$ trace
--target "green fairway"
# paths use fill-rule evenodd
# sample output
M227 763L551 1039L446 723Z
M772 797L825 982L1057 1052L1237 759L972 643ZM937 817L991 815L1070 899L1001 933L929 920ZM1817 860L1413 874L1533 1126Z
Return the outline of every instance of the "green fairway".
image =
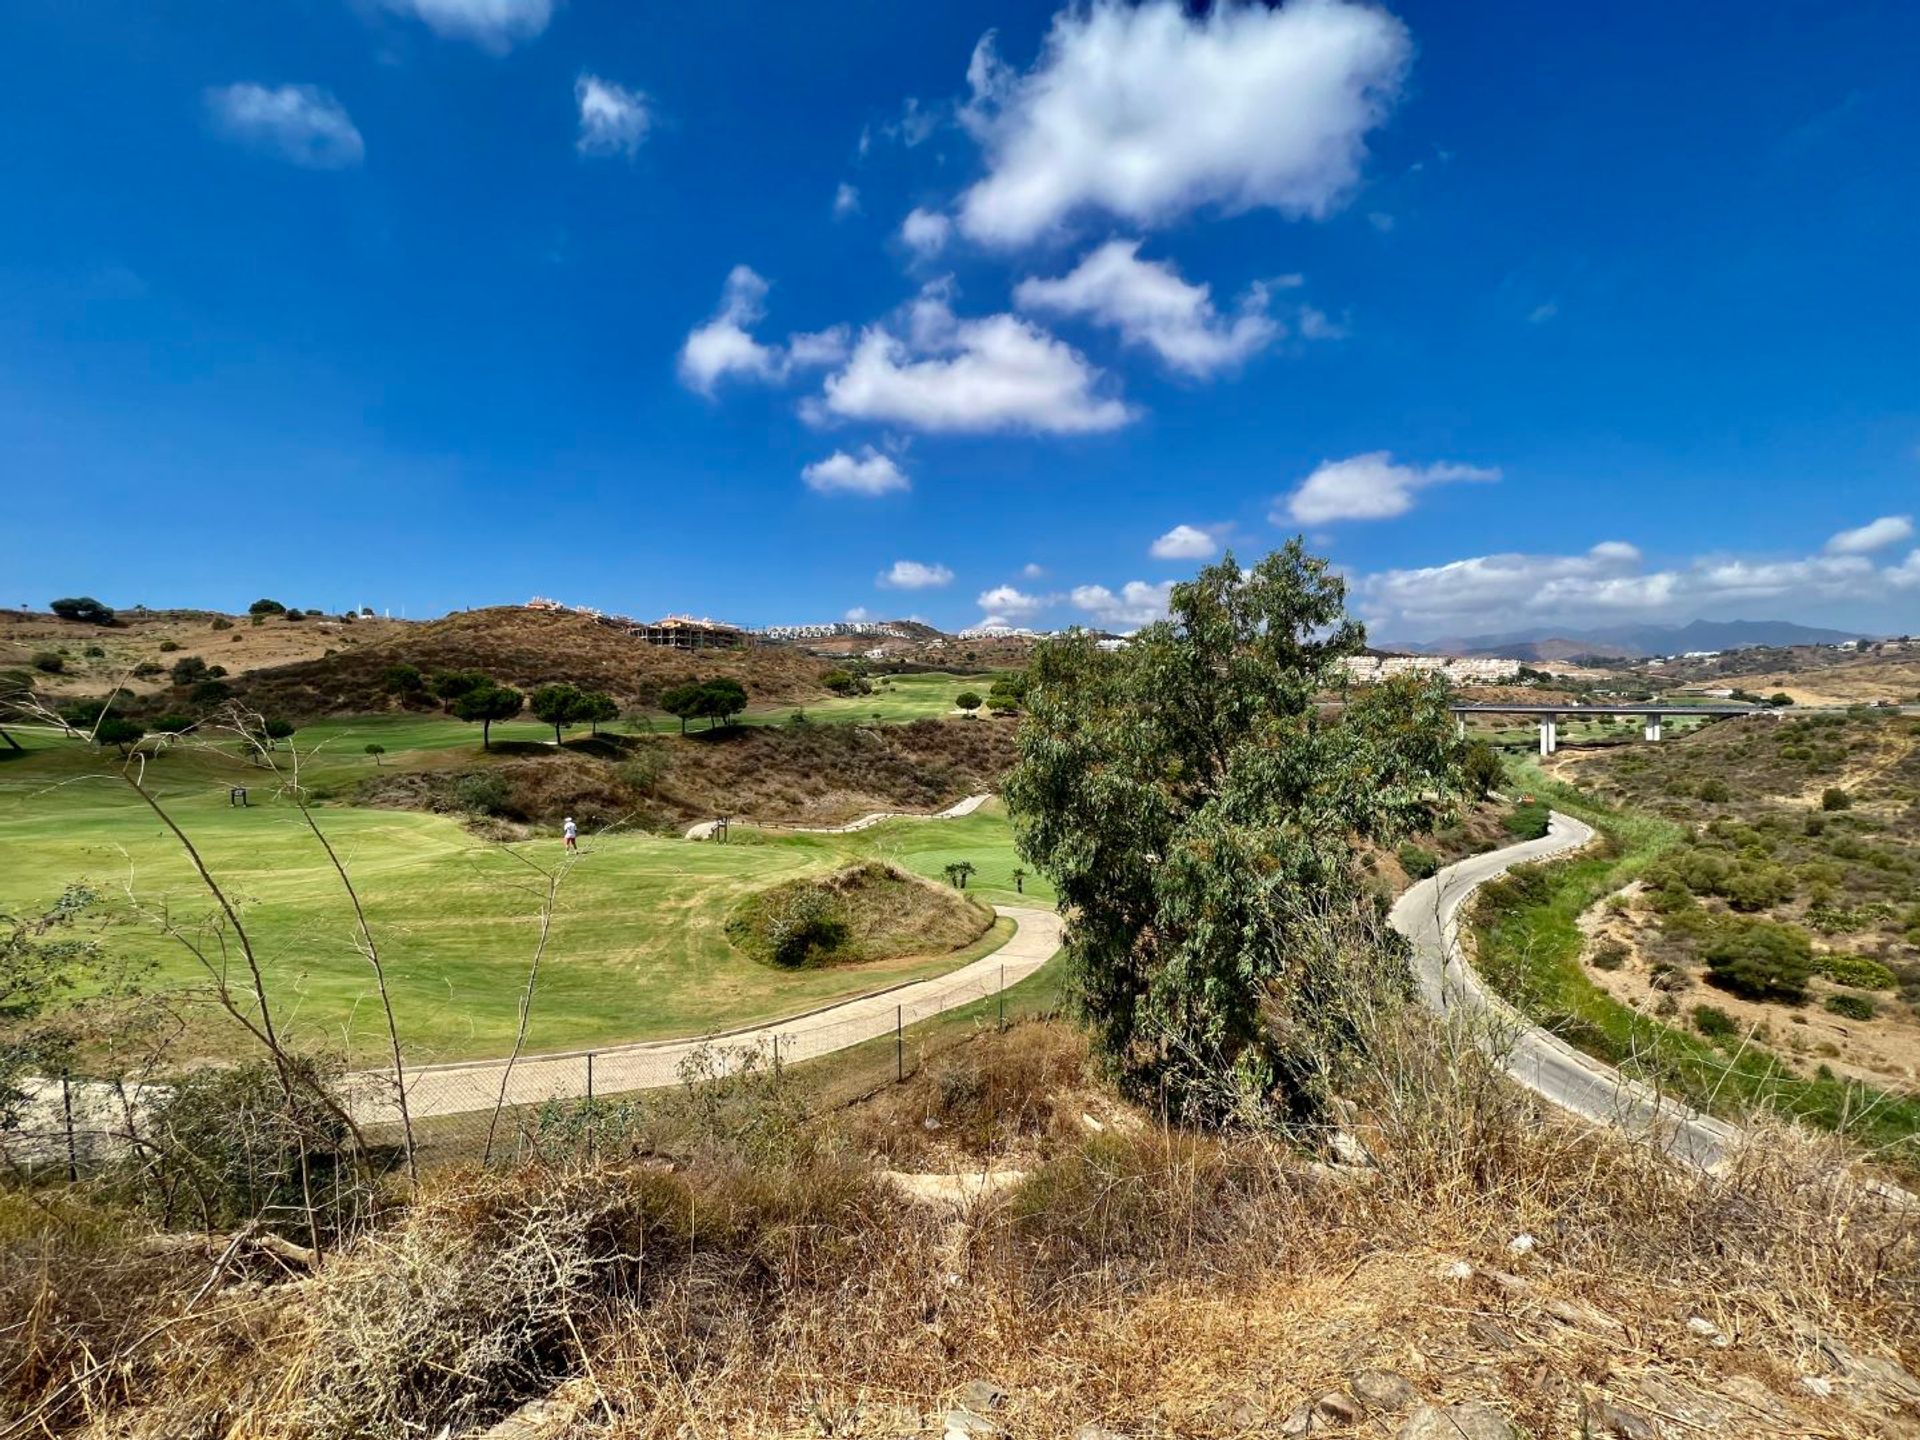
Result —
M750 708L741 721L748 724L785 724L796 710L803 709L809 720L823 723L873 721L899 723L928 718L941 718L954 713L956 697L968 691L985 698L995 677L991 675L959 676L942 673L874 677L874 693L847 697L834 697L797 706ZM979 712L984 721L988 714L983 706Z
M629 833L587 838L561 889L528 1041L536 1049L573 1048L731 1027L950 968L963 956L918 956L857 968L778 972L743 958L729 946L722 929L729 907L748 890L875 855L938 880L949 861L967 859L978 868L972 889L984 901L1014 901L1011 831L998 805L960 821L894 822L846 836L736 831L733 844L718 845ZM539 839L511 849L476 838L452 818L415 812L323 807L314 812L351 871L386 962L404 1039L416 1061L502 1054L511 1043L517 999L535 943L544 878L520 856L551 868L564 859L558 841ZM280 1019L300 1037L370 1062L381 1038L369 967L355 949L351 906L297 808L274 795L272 774L247 765L229 750L178 750L148 764L148 781L243 907ZM104 757L43 735L22 734L29 753L0 767L0 910L22 914L52 901L69 882L86 878L103 896L87 926L113 956L152 962L157 986L205 979L184 949L160 933L159 910L198 924L213 911L179 845ZM372 738L395 754L477 734L441 717L396 717L316 726L300 733L303 772L315 781L372 769L362 747ZM234 1041L228 1029L208 1022L190 1037L196 1049L217 1052ZM253 805L228 806L228 785L248 784ZM1028 878L1027 902L1050 904L1045 885Z

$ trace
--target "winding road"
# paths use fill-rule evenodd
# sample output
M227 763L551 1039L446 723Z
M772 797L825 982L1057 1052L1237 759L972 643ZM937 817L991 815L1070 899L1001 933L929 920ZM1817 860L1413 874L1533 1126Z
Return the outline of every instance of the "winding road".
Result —
M1701 1169L1712 1169L1724 1159L1740 1136L1737 1129L1689 1107L1579 1051L1531 1023L1487 987L1461 955L1458 909L1477 887L1519 865L1577 849L1593 839L1592 827L1554 811L1547 835L1456 862L1410 888L1391 909L1390 924L1412 942L1417 982L1425 1004L1443 1016L1463 1018L1476 1029L1506 1072L1520 1084L1559 1107L1597 1123L1616 1126Z

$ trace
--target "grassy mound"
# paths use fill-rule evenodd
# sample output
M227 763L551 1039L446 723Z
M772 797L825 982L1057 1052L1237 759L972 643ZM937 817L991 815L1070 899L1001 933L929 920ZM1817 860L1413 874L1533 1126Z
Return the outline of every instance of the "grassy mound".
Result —
M879 862L865 862L825 876L790 881L749 896L736 906L725 930L736 948L760 962L789 969L847 965L954 951L980 938L994 923L990 909L959 894Z

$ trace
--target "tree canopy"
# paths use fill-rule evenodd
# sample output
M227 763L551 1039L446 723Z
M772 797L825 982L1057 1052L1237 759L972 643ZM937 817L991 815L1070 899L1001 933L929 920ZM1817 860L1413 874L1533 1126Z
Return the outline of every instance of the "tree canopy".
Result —
M1247 571L1229 557L1171 591L1169 619L1142 629L1123 651L1103 652L1082 632L1040 643L1034 654L1017 762L1005 785L1021 857L1050 878L1058 891L1073 989L1105 1064L1131 1094L1162 1100L1178 1115L1216 1121L1256 1111L1312 1115L1324 1097L1328 1069L1358 1043L1363 1008L1407 994L1411 979L1402 941L1385 930L1354 856L1358 842L1393 843L1426 827L1460 790L1462 750L1447 716L1445 685L1404 679L1369 688L1335 711L1315 702L1337 684L1336 662L1362 650L1364 629L1344 614L1345 584L1296 540Z
M535 717L554 728L556 744L562 741L562 730L583 718L582 709L586 696L574 684L561 682L543 686L533 691L528 705Z
M745 708L748 696L744 687L739 681L723 677L688 682L668 688L659 697L661 707L681 721L681 730L685 733L687 720L693 718L707 718L711 721L728 722Z
M99 625L111 625L116 617L116 612L95 598L88 596L56 599L49 603L51 612L62 619Z
M463 688L459 696L452 703L452 713L462 721L482 723L483 730L483 749L490 748L490 727L493 722L512 718L521 712L525 699L520 691L499 684L483 675L479 684Z

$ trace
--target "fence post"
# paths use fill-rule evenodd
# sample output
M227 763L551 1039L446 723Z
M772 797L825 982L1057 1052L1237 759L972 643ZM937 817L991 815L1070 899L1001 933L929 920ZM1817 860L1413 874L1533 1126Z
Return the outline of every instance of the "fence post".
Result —
M77 1154L69 1074L63 1070L61 1079L67 1162L67 1175L69 1183L77 1182Z
M903 1005L896 1005L896 1083L902 1082L904 1078L903 1043Z
M590 1162L595 1158L597 1123L597 1113L594 1101L594 1053L590 1049L586 1054L586 1092L588 1125L587 1142L588 1158Z
M777 1071L780 1064L780 1038L779 1033L775 1032L772 1037L772 1053L773 1067Z
M998 1027L1002 1032L1005 1028L1005 995L1006 987L1005 966L1003 962L1000 966L1000 980L998 994Z

